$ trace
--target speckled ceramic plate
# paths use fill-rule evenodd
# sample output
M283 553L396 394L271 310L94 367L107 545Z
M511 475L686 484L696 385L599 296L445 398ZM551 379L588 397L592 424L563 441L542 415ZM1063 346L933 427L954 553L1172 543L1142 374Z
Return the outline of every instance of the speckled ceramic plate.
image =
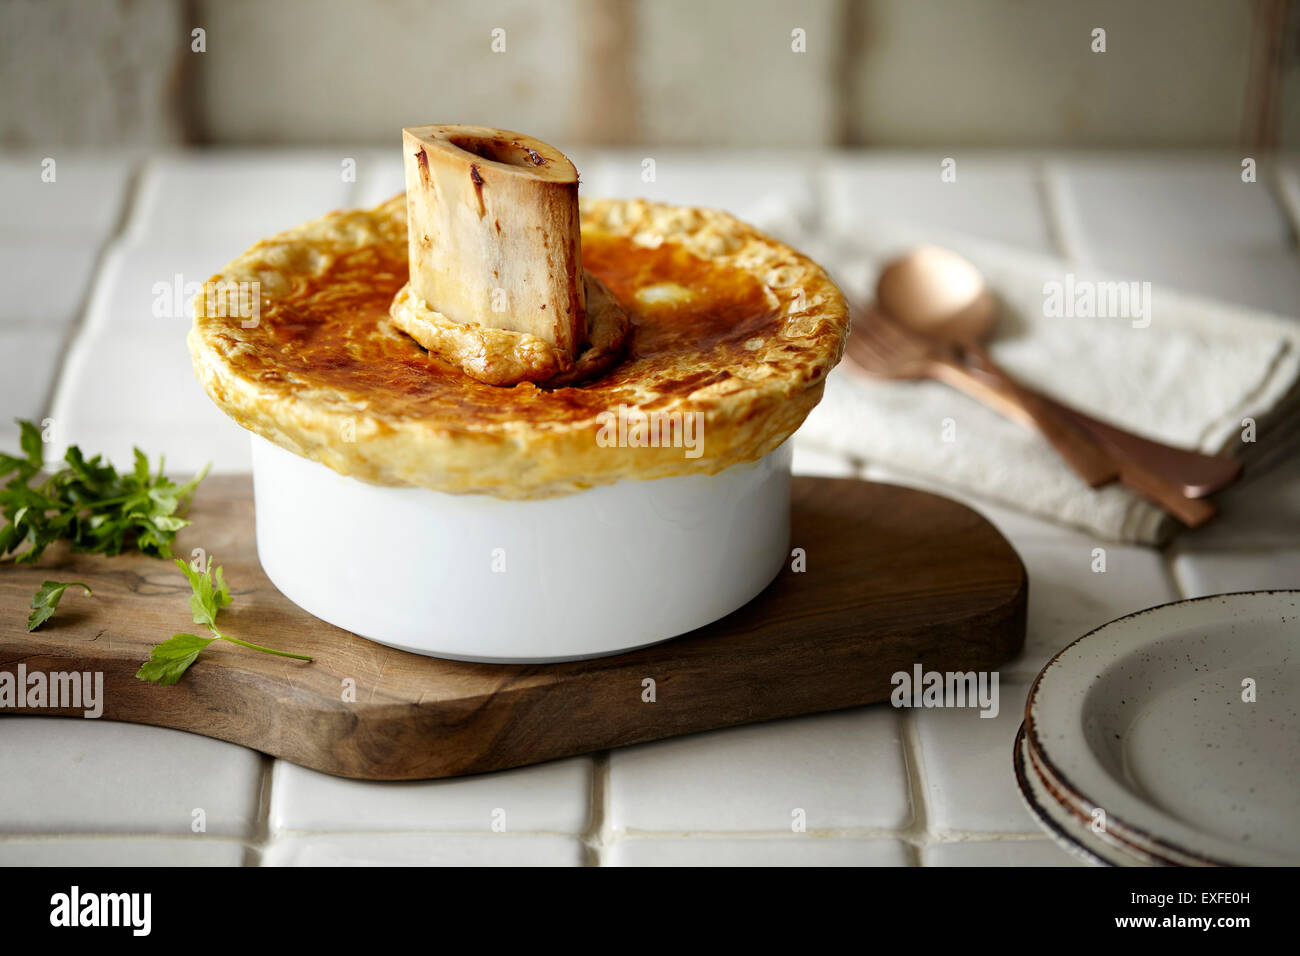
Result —
M1300 865L1300 625L1300 591L1271 591L1213 596L1161 606L1113 621L1068 646L1041 671L1028 696L1024 734L1036 781L1051 790L1056 803L1080 821L1092 821L1103 810L1106 844L1152 862L1240 865Z
M1059 846L1074 857L1091 864L1128 867L1181 865L1181 861L1165 857L1121 840L1111 831L1094 829L1092 816L1063 795L1054 781L1044 778L1025 738L1023 723L1015 739L1014 770L1022 799L1030 813Z
M1128 865L1124 859L1113 856L1087 829L1085 824L1066 807L1056 802L1047 786L1035 772L1025 739L1023 724L1015 740L1013 760L1016 779L1023 802L1030 813L1058 846L1075 858L1093 865Z

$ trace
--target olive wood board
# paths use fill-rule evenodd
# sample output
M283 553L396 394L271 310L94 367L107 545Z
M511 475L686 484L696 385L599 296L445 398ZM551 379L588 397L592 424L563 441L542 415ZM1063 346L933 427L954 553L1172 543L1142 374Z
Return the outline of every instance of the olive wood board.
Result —
M0 671L103 671L103 718L180 729L244 745L313 769L347 777L392 780L439 778L501 769L699 731L887 701L895 672L992 670L1015 655L1024 643L1027 579L1017 552L983 517L959 503L921 491L851 479L794 478L791 549L802 549L803 571L794 556L764 593L725 618L669 642L607 658L552 664L480 664L441 660L387 648L319 621L281 595L262 572L256 553L251 478L236 475L208 477L201 485L174 548L179 556L203 547L222 566L234 600L218 619L224 634L315 658L306 664L215 641L175 686L150 685L133 676L154 645L179 631L202 631L190 619L188 582L171 562L134 553L108 558L52 547L35 567L6 563L0 570ZM30 598L43 579L83 581L94 590L93 598L69 588L55 616L35 633L24 629ZM1 714L82 716L82 711L8 707ZM400 595L376 594L375 601L400 600Z

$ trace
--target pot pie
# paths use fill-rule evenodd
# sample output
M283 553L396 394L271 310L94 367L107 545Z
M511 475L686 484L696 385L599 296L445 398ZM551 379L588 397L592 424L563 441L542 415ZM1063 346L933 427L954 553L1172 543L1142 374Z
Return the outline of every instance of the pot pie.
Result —
M841 357L849 320L844 298L819 265L725 213L635 200L577 200L583 299L582 342L528 330L480 326L448 316L416 292L410 265L423 243L410 241L408 196L398 196L372 209L334 212L259 242L210 279L196 300L188 342L197 376L211 399L241 426L288 450L368 483L515 499L548 498L626 479L713 473L767 456L794 432L821 397L826 375ZM597 439L619 409L664 416L700 414L703 453L691 458L673 444L612 446ZM206 306L233 283L258 283L256 322ZM513 164L468 151L488 197Z

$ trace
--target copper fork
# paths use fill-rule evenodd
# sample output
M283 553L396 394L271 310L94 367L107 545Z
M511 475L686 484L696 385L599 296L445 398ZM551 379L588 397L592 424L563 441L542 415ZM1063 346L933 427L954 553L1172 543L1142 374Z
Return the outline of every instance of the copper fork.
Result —
M1049 409L1038 397L989 375L977 375L961 360L955 347L918 335L875 309L853 321L847 348L852 359L865 370L880 377L909 379L932 378L956 388L1025 426L1041 432L1089 487L1099 487L1119 478L1119 468L1110 456L1085 435Z
M845 352L860 370L874 377L889 379L934 379L955 388L1012 420L1030 429L1043 431L1042 422L1025 404L1025 395L1045 403L1050 400L1024 389L1009 389L995 376L967 365L958 350L905 329L875 309L854 316ZM1160 505L1189 527L1197 527L1214 517L1215 509L1209 502L1187 497L1180 486L1128 454L1123 446L1108 442L1099 447L1111 468L1124 484Z

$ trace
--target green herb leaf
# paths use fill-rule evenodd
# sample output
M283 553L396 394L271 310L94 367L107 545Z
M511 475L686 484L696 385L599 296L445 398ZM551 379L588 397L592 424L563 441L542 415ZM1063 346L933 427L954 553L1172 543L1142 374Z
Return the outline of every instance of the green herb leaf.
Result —
M192 590L190 602L194 623L204 624L215 632L217 615L221 608L229 605L232 601L229 591L224 582L222 567L216 569L216 581L214 585L212 574L212 559L209 555L206 568L198 572L181 559L176 559L174 563L179 567L189 580Z
M34 466L38 471L43 465L44 453L42 436L39 428L31 421L15 420L20 427L20 447L29 465Z
M82 587L88 596L93 593L88 586L80 582L60 582L47 580L43 582L31 600L30 606L32 611L27 620L27 631L32 632L53 616L66 589L75 586Z
M134 477L137 482L142 483L147 483L149 477L150 469L147 456L137 447L133 448L134 464Z
M181 570L191 585L190 605L194 622L206 625L213 635L213 638L201 638L191 634L178 634L154 648L150 660L142 666L136 676L140 679L165 685L175 684L181 676L211 642L218 639L264 653L310 662L313 658L279 651L222 634L216 626L216 619L221 609L233 602L225 581L222 567L212 568L212 560L210 555L203 570L196 570L182 560L176 558L174 562Z
M191 480L180 486L163 475L161 456L157 471L152 473L147 455L135 448L132 471L120 474L99 455L87 459L77 445L68 448L61 466L36 487L31 484L43 467L43 447L40 430L34 423L19 420L21 455L0 454L0 478L9 477L0 494L0 512L6 523L0 531L0 559L9 556L19 563L37 562L51 542L68 539L74 551L117 555L130 546L148 555L169 558L175 534L189 523L182 515L199 481L206 475L207 465Z
M204 638L188 633L178 633L168 640L152 648L150 660L142 665L135 676L142 680L166 686L174 685L191 665L196 661L199 654L217 638Z

